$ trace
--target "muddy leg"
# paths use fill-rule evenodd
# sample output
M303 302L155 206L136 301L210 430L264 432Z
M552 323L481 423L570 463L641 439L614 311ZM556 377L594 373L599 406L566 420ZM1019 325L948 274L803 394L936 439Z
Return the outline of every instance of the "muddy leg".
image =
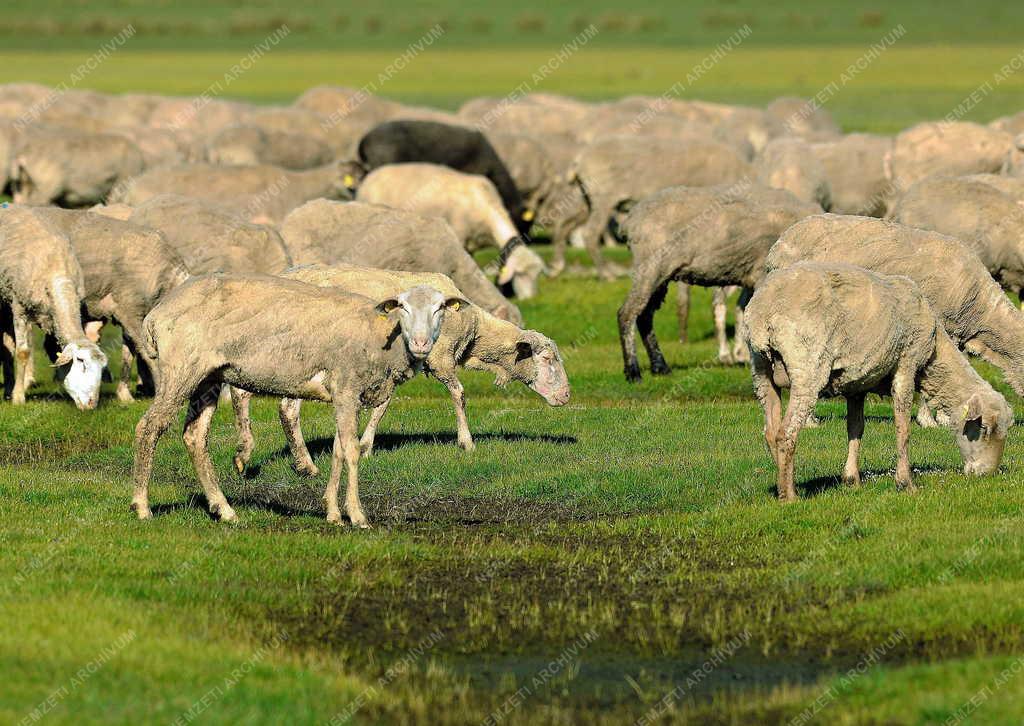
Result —
M665 360L660 348L654 329L654 316L666 297L668 285L667 281L657 288L643 311L637 319L637 328L641 335L642 341L648 353L651 365L651 371L653 375L662 375L670 373L670 368Z
M332 468L325 496L328 522L341 523L341 516L338 504L338 492L341 475L341 466L343 458L347 468L348 480L345 501L346 511L353 526L360 528L369 528L359 497L358 486L358 467L360 452L357 438L358 422L358 408L350 403L335 399L335 416L337 428L332 457Z
M864 406L865 398L863 394L847 396L847 414L848 454L842 479L845 484L852 486L860 486L859 461L859 452L864 429Z
M229 385L229 394L234 414L235 424L238 440L236 447L236 453L233 459L234 468L239 474L243 474L251 458L254 447L254 437L252 433L251 418L250 414L252 393Z
M624 362L624 370L627 381L634 382L641 380L641 374L636 352L635 330L638 319L647 307L649 302L657 290L663 283L652 274L645 272L643 278L634 277L631 289L618 312L618 320L620 339Z
M778 434L776 438L779 471L778 496L781 501L787 502L796 500L794 477L794 461L798 434L814 407L817 400L818 393L824 386L827 381L827 370L822 380L814 379L793 378L791 370L791 385L789 402ZM811 361L817 359L810 356Z
M183 432L183 440L192 460L198 478L207 498L209 511L221 521L229 522L236 521L237 517L219 486L209 452L209 430L217 406L222 385L219 381L203 383L191 396Z
M290 451L293 457L293 465L297 472L305 476L314 477L319 474L319 469L314 463L306 446L301 428L300 412L302 403L300 399L281 399L279 406L279 416Z
M897 453L896 482L898 486L912 492L917 489L912 480L908 449L910 422L910 414L913 402L914 388L914 374L897 371L892 383L892 397L897 443Z
M677 313L679 333L679 339L681 343L688 343L688 323L690 303L690 285L681 281L677 283Z

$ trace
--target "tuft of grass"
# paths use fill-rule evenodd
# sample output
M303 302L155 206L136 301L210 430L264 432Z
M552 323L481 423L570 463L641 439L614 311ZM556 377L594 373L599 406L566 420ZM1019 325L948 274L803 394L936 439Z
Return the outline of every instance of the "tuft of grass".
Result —
M514 26L516 30L522 33L538 33L543 31L546 24L546 20L544 16L538 13L525 13L515 17Z

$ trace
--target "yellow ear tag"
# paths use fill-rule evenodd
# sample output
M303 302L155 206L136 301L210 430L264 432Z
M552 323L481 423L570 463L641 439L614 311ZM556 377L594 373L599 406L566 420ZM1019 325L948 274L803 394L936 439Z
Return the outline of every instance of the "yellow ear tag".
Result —
M535 211L528 209L522 213L522 219L525 221L532 221L534 217L534 212Z
M386 320L388 319L388 315L387 314L382 312L383 313L379 313L379 318Z
M350 188L354 186L355 181L353 176L350 174L346 174L343 179L343 182L345 186Z
M506 266L502 266L499 270L498 276L500 277L505 275L507 271L507 267Z
M457 312L460 308L460 304L457 300L452 305L452 310Z

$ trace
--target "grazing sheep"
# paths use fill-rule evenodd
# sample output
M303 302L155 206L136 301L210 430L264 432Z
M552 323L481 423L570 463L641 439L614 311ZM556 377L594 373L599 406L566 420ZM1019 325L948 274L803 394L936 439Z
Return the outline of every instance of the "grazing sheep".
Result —
M1012 166L1017 151L1012 135L1004 131L968 122L927 122L913 126L896 136L892 149L886 158L887 176L897 190L906 190L913 184L928 176L937 175L957 176L978 173L997 173Z
M478 98L467 101L456 113L462 119L485 132L521 133L525 128L535 135L573 135L594 107L590 104L563 96L553 96L549 94L532 94L518 99L502 98Z
M1012 198L985 182L953 177L928 177L911 186L897 201L888 217L907 226L930 230L951 236L970 245L993 277L1003 288L1019 294L1024 291L1024 209Z
M891 221L864 217L824 214L806 218L785 231L769 253L766 263L768 271L785 268L801 260L850 263L887 275L905 275L916 282L957 346L984 357L1000 369L1017 394L1024 396L1024 314L1014 307L973 250L959 240L937 233L913 228Z
M133 400L129 385L133 360L138 354L145 367L140 366L146 389L152 390L152 380L148 377L153 365L140 343L143 319L162 297L187 279L189 271L182 259L161 233L134 223L115 219L86 210L65 210L53 208L34 208L32 212L45 224L51 225L67 238L82 269L84 285L83 308L90 321L112 321L122 328L124 343L119 381L116 394L120 401L128 402Z
M887 202L893 191L885 169L885 158L892 148L893 142L891 138L869 134L856 133L846 135L834 140L810 144L811 152L823 167L829 184L831 209L835 213L882 217L886 211Z
M19 204L44 205L54 203L71 207L91 205L102 201L118 182L140 173L144 167L143 154L134 143L122 135L84 132L65 128L36 128L19 135L10 168L12 199Z
M523 213L525 222L534 219L540 203L554 175L547 148L540 140L527 134L491 133L488 138L509 172L523 201Z
M224 522L237 519L218 484L208 450L209 429L224 382L254 393L331 402L337 423L331 473L325 495L328 522L341 523L338 493L343 458L349 474L345 503L350 522L357 527L368 528L358 495L358 419L361 408L380 406L398 385L412 377L423 364L439 334L447 310L467 303L458 299L448 299L432 288L420 285L381 302L291 280L262 276L207 275L193 278L170 294L145 320L148 348L160 365L156 397L136 428L133 508L141 520L150 518L148 487L157 440L176 419L183 404L189 403L183 437L212 513Z
M636 352L634 327L638 329L649 356L652 374L666 374L670 370L660 350L653 326L653 316L664 299L671 280L707 286L739 285L751 291L765 275L764 260L774 242L782 232L796 221L820 211L817 205L800 201L787 191L745 184L709 188L671 187L648 197L632 209L622 226L633 253L632 286L617 315L626 379L634 383L641 378ZM731 362L742 344L739 336L732 356L723 335L719 340L719 360Z
M763 186L787 190L801 200L818 204L821 208L827 211L831 204L831 191L824 167L813 154L808 143L800 139L789 137L780 137L769 142L758 156L754 163L754 173L756 181Z
M684 142L628 136L617 136L601 139L583 148L577 156L570 171L571 177L581 188L589 209L588 221L582 228L582 236L599 275L606 277L612 276L606 269L599 247L600 237L618 211L664 188L679 185L700 187L737 181L750 175L750 165L729 146L713 142Z
M267 165L229 167L206 164L193 164L152 169L118 186L111 195L110 202L138 206L155 196L163 194L180 194L203 200L214 200L240 217L254 222L278 224L291 210L310 200L320 198L350 198L361 173L358 165L351 162L338 162L303 171L294 171Z
M238 166L265 164L292 170L305 170L329 164L334 158L333 150L325 142L307 134L264 129L256 125L238 125L223 129L206 144L205 157L211 164Z
M505 208L517 226L518 233L527 234L531 223L522 216L525 212L523 201L507 168L491 144L481 131L468 127L423 120L392 120L379 125L366 134L359 143L358 158L370 172L383 166L404 163L426 163L442 165L463 173L484 176L492 182Z
M322 199L309 202L290 213L280 227L281 235L295 265L347 263L394 270L411 270L440 273L451 278L472 302L498 317L520 325L523 317L517 307L503 296L484 274L447 222L438 217L429 217L407 211L358 202L342 203Z
M10 388L12 403L25 404L27 363L30 355L30 323L57 337L61 350L55 365L60 368L67 367L62 385L81 410L93 410L98 402L103 369L108 360L95 342L88 339L82 325L81 312L85 291L82 269L67 238L47 219L38 215L34 209L16 206L0 208L0 307L10 308L3 316L7 327L0 333L14 341L13 384L9 384L5 371L5 388Z
M280 234L272 227L242 220L213 204L190 197L174 195L158 195L133 209L129 218L132 223L160 231L170 245L182 258L191 274L203 274L216 272L276 274L291 266L291 260Z
M495 372L497 385L504 385L510 380L518 380L539 394L552 406L562 406L568 401L569 385L557 346L550 339L535 331L525 330L493 316L474 305L467 305L458 315L447 314L439 336L425 362L425 371L441 382L448 390L455 408L458 429L457 440L461 448L471 452L474 445L465 412L465 394L456 374L457 366ZM416 285L429 285L450 299L464 299L463 293L446 276L435 273L400 272L352 265L312 265L295 268L285 273L283 277L321 286L329 286L374 299L394 295ZM281 401L280 415L298 472L313 476L319 473L305 446L300 427L299 400ZM238 394L235 408L241 437L235 462L238 471L243 472L253 450L253 440L248 412L249 394L232 390ZM373 411L361 440L361 449L365 456L372 452L376 429L390 402L390 398Z
M765 107L765 115L769 122L777 126L779 134L794 136L809 140L826 140L841 136L841 129L829 112L813 101L796 97L779 97Z
M913 490L908 450L910 412L916 388L951 419L967 474L987 474L997 470L1014 413L1003 397L978 375L947 335L921 290L908 277L883 275L847 264L802 262L768 275L747 305L746 318L755 393L765 413L765 438L778 470L778 498L783 501L795 501L794 459L797 437L820 395L846 397L849 451L843 477L847 484L860 485L859 452L864 426L864 401L866 393L891 394L897 435L897 485ZM792 389L784 418L780 392L782 386Z
M463 173L442 165L433 164L407 163L379 167L366 176L357 190L357 201L385 205L446 219L464 243L469 244L482 240L495 244L501 251L498 279L498 285L510 284L517 298L527 299L536 295L538 279L546 269L539 255L527 248L503 205L492 183L483 176Z

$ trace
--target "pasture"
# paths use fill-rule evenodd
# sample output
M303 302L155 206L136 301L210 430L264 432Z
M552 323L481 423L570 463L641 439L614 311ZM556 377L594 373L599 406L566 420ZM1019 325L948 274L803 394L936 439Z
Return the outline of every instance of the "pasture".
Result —
M918 494L895 491L895 433L889 404L869 397L858 490L838 483L847 449L843 402L819 402L820 427L801 432L795 469L800 502L780 507L748 369L717 363L709 291L695 290L687 345L678 342L672 292L655 322L672 374L645 378L633 386L624 381L615 316L630 281L601 282L587 275L588 257L572 249L569 273L543 282L539 297L519 303L527 324L559 342L573 388L569 405L554 409L518 383L501 390L484 373L463 374L476 452L458 450L450 401L439 383L421 378L402 386L381 427L375 454L361 464L363 502L373 530L337 528L323 521L323 484L293 472L273 399L254 402L255 456L245 475L233 471L235 432L230 405L221 403L210 435L217 474L241 521L233 527L211 521L177 426L160 442L151 490L156 518L140 523L129 510L133 430L148 401L118 405L110 383L98 411L80 413L59 393L37 348L40 378L24 408L0 403L0 721L6 723L376 723L487 724L756 723L1018 723L1024 720L1024 433L1012 429L999 475L966 478L950 431L913 427L910 448ZM663 93L745 22L755 34L684 91L684 98L760 105L780 95L811 96L830 83L892 27L903 22L908 33L825 104L846 131L895 132L921 120L944 117L1019 52L1020 7L980 0L965 21L962 4L903 3L894 11L832 1L807 12L800 3L720 2L707 8L657 1L625 15L603 0L587 11L516 4L464 18L455 2L389 4L378 12L319 14L313 2L265 2L246 12L229 3L174 3L158 14L146 3L107 0L84 13L69 5L39 15L37 3L11 2L0 52L9 80L59 84L123 23L139 21L145 32L97 66L77 87L108 91L200 95L281 21L296 31L233 83L225 96L279 104L318 84L367 85L433 22L448 21L448 35L377 89L385 97L451 109L474 95L504 95L528 78L586 21L596 23L600 34L534 90L599 98ZM963 116L981 122L1022 109L1024 71L1010 77ZM334 422L326 405L306 404L303 427L320 470L329 469ZM1022 424L1024 407L993 367L975 365L1008 399ZM116 371L120 334L107 328L103 344ZM606 257L627 266L629 252L619 247Z

